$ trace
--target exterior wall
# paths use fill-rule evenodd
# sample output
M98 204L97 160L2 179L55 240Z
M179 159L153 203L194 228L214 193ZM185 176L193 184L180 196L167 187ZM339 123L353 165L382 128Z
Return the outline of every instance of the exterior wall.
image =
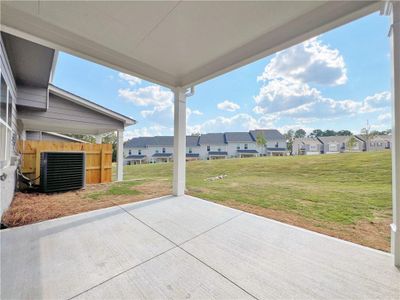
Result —
M48 90L45 88L40 88L30 87L19 85L18 86L18 94L16 102L17 105L39 110L46 110L48 101Z
M305 154L308 155L317 155L321 154L322 146L321 144L306 144L305 147Z
M304 149L304 154L307 155L317 155L321 154L321 150L323 150L323 146L322 144L312 143L308 143L294 140L293 143L292 147L293 155L301 155L301 149Z
M328 154L332 153L351 152L359 152L364 151L365 147L365 143L362 141L356 138L356 142L355 146L351 149L349 149L348 144L348 138L345 138L347 139L332 141L325 142L321 139L323 143L323 145L324 153Z
M61 98L55 95L50 94L49 107L47 111L36 111L31 109L23 108L19 109L19 117L20 119L42 124L52 124L52 126L48 128L41 128L38 130L62 132L58 127L65 128L71 127L71 124L74 124L73 127L81 127L98 128L100 131L107 130L113 131L117 129L123 129L124 125L123 122L114 119L72 102ZM26 128L28 131L36 128Z
M237 152L237 147L240 147L240 150L244 150L245 149L245 145L246 143L248 145L247 149L250 150L258 150L255 142L229 142L227 145L228 158L229 157L239 157L239 155Z
M333 153L340 153L341 151L342 144L340 143L332 142L330 143L325 143L323 144L324 148L324 153L328 154Z
M376 139L373 139L368 142L366 142L366 145L367 151L382 151L386 149L390 149L391 147L391 142L390 138L383 139L379 138L374 138Z
M12 101L11 106L11 130L6 130L9 134L11 131L11 138L6 141L11 141L11 145L7 145L11 148L10 158L5 162L5 166L0 170L0 174L4 173L6 177L5 181L0 181L0 200L1 198L0 217L7 208L8 208L13 198L16 184L16 170L19 162L17 154L15 150L16 140L18 139L19 127L17 121L16 99L17 95L16 85L12 73L5 50L2 39L0 37L0 66L1 74L5 81L10 92ZM0 126L5 126L5 125L0 123Z
M157 150L159 152L157 153L162 153L162 149L165 148L165 153L173 153L173 146L149 146L147 149L145 156L146 155L148 155L148 160L151 161L155 162L159 161L163 161L164 160L160 158L156 158L158 159L152 157L154 153L155 154ZM169 158L173 160L173 156ZM142 153L143 155L143 152Z
M200 159L208 159L208 155L207 146L209 145L202 145L201 144L199 153L200 155ZM218 151L219 148L222 151L229 151L227 150L227 146L226 144L214 145L210 144L210 151Z
M193 147L186 147L186 153L189 153L189 149L191 148L192 149L192 153L196 154L200 154L200 146L191 146ZM199 158L195 158L193 159L197 159Z

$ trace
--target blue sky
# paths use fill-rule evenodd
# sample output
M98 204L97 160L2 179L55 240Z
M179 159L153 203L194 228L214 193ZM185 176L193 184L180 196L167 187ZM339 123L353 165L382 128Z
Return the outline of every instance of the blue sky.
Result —
M376 13L312 39L196 86L196 94L188 99L187 126L188 134L200 132L246 131L257 128L276 128L284 132L290 129L304 128L307 132L317 128L338 130L347 128L357 134L368 120L372 129L383 130L390 128L391 124L390 79L390 55L389 40L387 36L389 19ZM64 53L60 53L53 83L57 86L116 111L136 119L139 123L126 129L126 138L147 135L171 135L173 131L172 111L173 107L173 95L169 90L152 83Z

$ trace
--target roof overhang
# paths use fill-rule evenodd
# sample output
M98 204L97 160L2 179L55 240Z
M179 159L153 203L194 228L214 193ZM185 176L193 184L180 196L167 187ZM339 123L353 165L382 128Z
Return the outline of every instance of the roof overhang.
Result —
M19 36L55 49L67 52L168 87L189 87L244 65L378 10L380 5L378 1L242 1L235 2L219 1L132 1L128 2L78 1L12 1L8 2L2 1L1 6L1 22L3 31Z

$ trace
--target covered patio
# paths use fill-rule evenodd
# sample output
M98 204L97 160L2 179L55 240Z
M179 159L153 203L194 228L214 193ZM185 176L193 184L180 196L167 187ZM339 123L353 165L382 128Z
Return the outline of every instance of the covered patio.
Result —
M392 259L390 254L295 227L188 196L169 196L133 204L123 205L2 231L2 264L1 299L8 299L167 299L292 299L398 299L400 292L400 272L392 266Z
M355 299L375 298L396 299L400 292L400 272L394 265L400 266L400 59L396 54L400 52L400 3L371 1L219 2L188 1L148 2L74 2L2 2L2 31L58 50L67 52L168 87L174 92L174 145L173 196L130 205L116 207L2 231L2 299L31 298L253 298L332 298ZM390 38L392 42L393 88L393 146L392 150L393 198L392 254L388 254L218 205L185 195L186 169L186 101L194 92L195 85L359 18L378 10L391 17ZM126 35L127 26L134 29Z

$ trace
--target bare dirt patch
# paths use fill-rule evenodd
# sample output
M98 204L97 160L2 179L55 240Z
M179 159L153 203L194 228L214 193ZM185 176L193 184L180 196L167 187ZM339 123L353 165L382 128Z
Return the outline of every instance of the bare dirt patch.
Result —
M89 211L118 205L140 201L167 195L171 193L170 185L165 181L161 181L151 182L149 181L131 188L139 192L133 195L101 195L94 199L89 197L95 193L107 192L115 183L87 185L85 189L61 193L46 194L38 193L16 193L14 198L10 207L3 216L2 222L6 225L10 227L25 225L47 220Z
M390 219L386 218L377 218L373 221L362 221L352 225L344 225L326 222L317 222L288 212L265 208L249 204L242 203L232 200L228 200L226 201L213 201L219 204L227 206L258 215L303 228L320 233L359 244L369 247L388 252L390 251Z

